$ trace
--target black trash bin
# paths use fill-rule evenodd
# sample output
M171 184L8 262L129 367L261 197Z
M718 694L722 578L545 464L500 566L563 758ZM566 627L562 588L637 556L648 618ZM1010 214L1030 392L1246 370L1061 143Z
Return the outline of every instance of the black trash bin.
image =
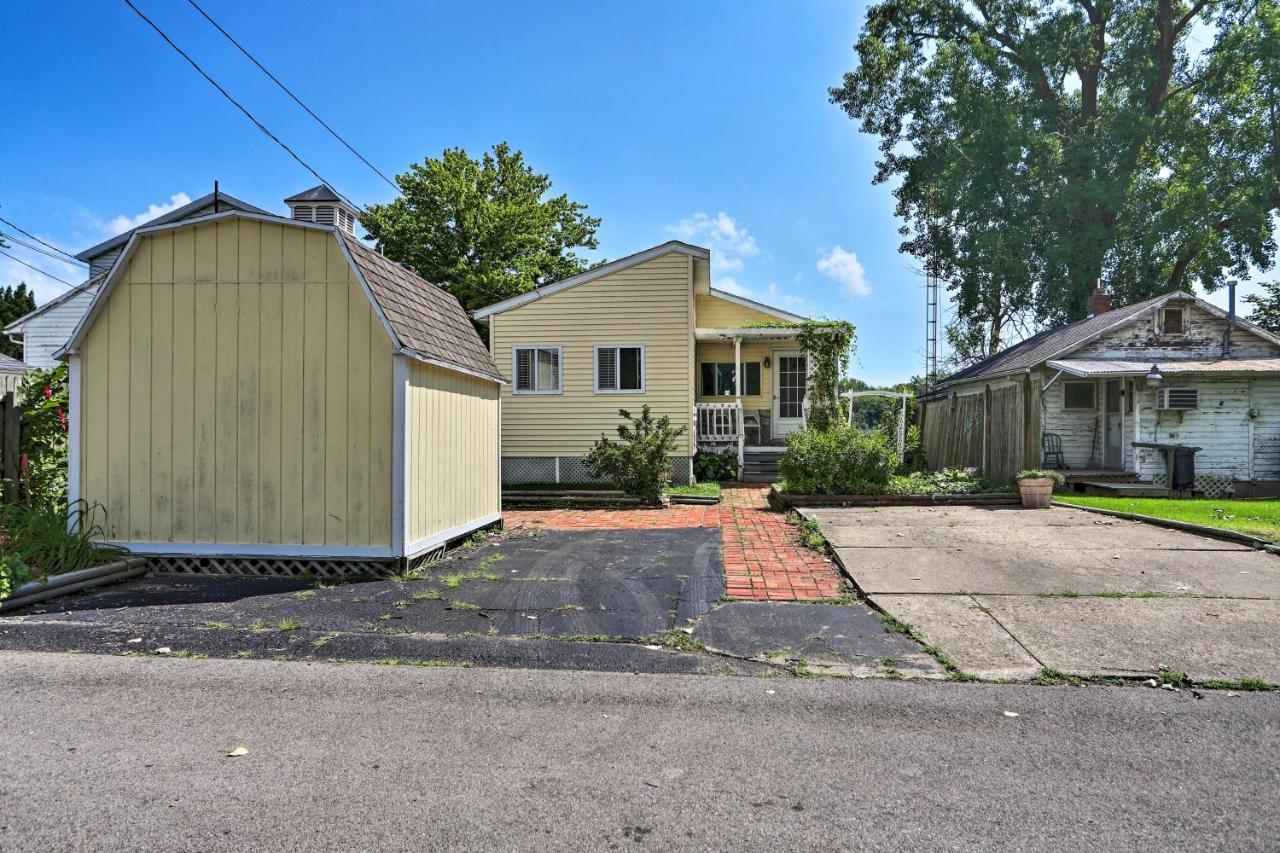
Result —
M1173 449L1174 457L1171 488L1178 490L1193 490L1195 481L1195 465L1194 456L1202 448L1189 446L1179 446Z

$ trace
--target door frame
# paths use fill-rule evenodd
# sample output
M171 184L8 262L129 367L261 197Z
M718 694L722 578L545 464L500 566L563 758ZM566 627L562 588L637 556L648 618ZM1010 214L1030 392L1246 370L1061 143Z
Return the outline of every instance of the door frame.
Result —
M1122 378L1106 378L1100 380L1102 422L1102 466L1106 469L1124 470L1126 422L1127 382ZM1114 415L1117 419L1115 427L1116 451L1118 455L1114 464L1109 464L1108 455L1108 448L1113 436L1110 418ZM1116 412L1111 412L1108 407L1108 387L1114 382L1118 388Z
M791 418L783 419L780 415L780 390L781 368L779 356L798 356L806 358L805 383L805 397L807 398L809 387L809 364L806 353L801 349L797 348L771 349L772 370L771 385L772 396L771 409L771 436L782 437L803 428L804 422L803 414L800 418ZM784 430L784 420L787 426Z

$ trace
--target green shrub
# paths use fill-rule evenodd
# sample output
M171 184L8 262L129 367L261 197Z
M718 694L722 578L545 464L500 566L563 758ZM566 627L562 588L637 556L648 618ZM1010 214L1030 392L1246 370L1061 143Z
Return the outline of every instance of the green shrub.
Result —
M677 447L677 439L686 432L684 427L673 427L667 415L655 419L646 403L639 417L634 417L625 409L619 409L619 416L627 422L617 428L619 442L602 437L582 460L593 478L609 480L623 491L644 501L660 503L673 477L670 460Z
M696 480L700 482L717 482L725 480L735 480L738 475L738 460L736 451L728 450L719 452L702 450L696 453L693 459L693 469Z
M1030 479L1049 479L1055 484L1062 484L1064 481L1064 476L1057 471L1049 469L1025 469L1018 472L1015 476L1015 480Z
M1007 486L991 482L982 477L972 468L949 468L934 472L918 472L892 477L886 492L892 495L974 494L1007 491Z
M0 506L0 558L17 561L27 567L32 578L41 579L48 575L72 571L118 559L126 553L120 548L99 546L95 541L103 536L103 529L92 520L101 509L97 506L89 507L80 502L69 510L60 510L38 505L8 504Z
M27 566L19 559L13 556L0 556L0 600L7 598L18 586L30 579L30 572Z
M861 432L845 424L835 424L824 430L805 429L789 436L786 450L779 466L790 492L808 494L882 494L898 464L895 448L883 434L877 431Z

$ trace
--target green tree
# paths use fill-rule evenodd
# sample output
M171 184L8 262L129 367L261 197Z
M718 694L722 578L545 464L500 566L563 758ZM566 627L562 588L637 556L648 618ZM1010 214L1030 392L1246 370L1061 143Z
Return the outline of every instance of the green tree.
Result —
M34 295L27 287L24 281L15 286L0 287L0 329L31 312L37 307ZM0 353L20 360L23 354L22 345L0 335Z
M1228 277L1271 267L1275 257L1274 215L1280 204L1280 0L882 0L869 8L856 48L858 64L829 95L882 146L875 182L893 182L906 250L946 280L958 318L947 331L965 361L980 358L1035 327L1084 317L1092 284L1101 278L1121 305L1170 289L1217 288Z
M388 258L413 267L424 277L444 285L469 311L586 270L588 264L572 251L577 248L596 249L599 219L586 215L586 205L572 201L564 194L547 197L552 187L550 176L536 172L525 163L522 153L500 142L478 160L471 158L463 148L446 149L440 158L427 158L396 177L403 197L387 204L371 205L360 221Z
M1263 291L1259 294L1251 294L1243 297L1243 301L1252 307L1248 319L1259 326L1275 334L1280 334L1280 281L1260 283Z

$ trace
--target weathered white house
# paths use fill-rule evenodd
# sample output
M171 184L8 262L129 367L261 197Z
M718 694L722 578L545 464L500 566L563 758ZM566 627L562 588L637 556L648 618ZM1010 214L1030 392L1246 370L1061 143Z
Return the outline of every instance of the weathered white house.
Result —
M1280 493L1280 338L1186 292L1173 292L1111 311L1107 295L1094 293L1089 318L1036 335L947 378L924 400L923 441L931 466L977 466L995 479L1005 479L1025 467L1058 467L1075 482L1168 484L1167 458L1181 445L1201 448L1195 455L1195 489L1214 496L1233 491L1238 495Z
M46 303L5 327L2 332L10 338L23 344L23 362L31 367L48 368L56 365L55 353L64 346L89 308L112 265L137 229L131 229L81 252L75 257L89 265L89 279ZM232 210L268 215L267 211L223 193L210 193L145 223L140 228L152 227Z

